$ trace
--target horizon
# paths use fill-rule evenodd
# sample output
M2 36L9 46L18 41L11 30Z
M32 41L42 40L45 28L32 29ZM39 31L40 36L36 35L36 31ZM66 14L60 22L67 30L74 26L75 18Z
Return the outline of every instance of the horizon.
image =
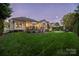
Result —
M33 19L39 21L45 19L50 22L59 22L65 14L69 13L74 12L74 11L76 8L78 4L76 3L11 3L11 4L10 8L11 6L13 13L12 11L12 15L11 18L18 17L25 17Z

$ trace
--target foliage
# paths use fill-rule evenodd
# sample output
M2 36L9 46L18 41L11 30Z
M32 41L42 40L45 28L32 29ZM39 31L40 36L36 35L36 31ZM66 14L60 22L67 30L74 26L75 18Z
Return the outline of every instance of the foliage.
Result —
M74 31L79 37L79 21L75 21L77 22L74 24Z
M11 15L11 11L10 4L6 3L0 3L0 18L2 19L6 19L6 18L11 16L10 13Z
M3 29L4 28L3 24L3 20L0 20L0 37L2 35Z
M4 33L3 32L4 25L3 22L5 21L2 21L11 16L11 13L10 4L6 3L0 3L0 34Z
M58 26L60 27L52 27L52 30L55 31L63 31L63 26Z
M69 13L65 15L64 14L63 21L65 29L70 30L68 31L73 31L74 24L76 20L77 16L76 18L76 13Z
M76 9L74 11L77 13L79 13L79 4Z
M79 6L77 6L76 10L74 10L76 14L75 16L76 18L75 17L76 20L74 26L74 31L79 37Z
M9 22L4 21L4 26L5 28L9 28L10 26Z

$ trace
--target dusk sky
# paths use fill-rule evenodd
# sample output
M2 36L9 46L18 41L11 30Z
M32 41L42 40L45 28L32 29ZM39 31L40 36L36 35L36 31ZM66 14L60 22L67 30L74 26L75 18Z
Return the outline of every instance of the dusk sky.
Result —
M78 4L68 3L70 4L66 3L62 3L64 4L60 3L61 4L57 3L58 4L53 3L49 4L51 3L45 4L47 3L40 4L42 3L33 4L35 3L29 3L31 4L27 3L15 3L17 4L13 3L15 4L11 4L12 12L13 10L12 17L26 17L31 18L36 20L40 20L45 19L51 22L57 22L58 21L66 14L74 11L74 8L75 10Z

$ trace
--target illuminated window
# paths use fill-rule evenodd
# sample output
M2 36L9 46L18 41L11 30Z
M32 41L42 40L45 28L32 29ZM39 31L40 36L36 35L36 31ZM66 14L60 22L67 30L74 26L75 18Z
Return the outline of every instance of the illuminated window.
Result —
M22 26L22 22L16 22L16 28L21 28Z

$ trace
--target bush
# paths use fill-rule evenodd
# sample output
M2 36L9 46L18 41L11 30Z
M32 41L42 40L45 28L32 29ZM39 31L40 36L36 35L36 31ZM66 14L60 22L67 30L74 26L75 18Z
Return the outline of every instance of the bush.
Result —
M63 26L59 26L61 27L53 27L52 29L55 31L63 31Z

